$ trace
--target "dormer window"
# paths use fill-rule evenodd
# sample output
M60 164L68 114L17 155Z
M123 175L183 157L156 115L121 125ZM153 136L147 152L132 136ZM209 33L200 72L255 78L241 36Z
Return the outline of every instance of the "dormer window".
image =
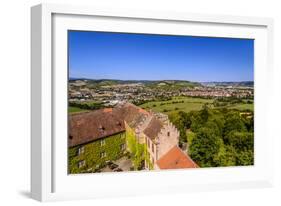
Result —
M106 157L106 153L105 152L101 152L100 155L101 158L105 158Z
M105 127L103 126L99 126L99 130L100 132L104 132L105 131Z
M84 146L82 146L78 148L78 155L80 155L84 153Z
M122 126L121 122L117 122L117 126L121 126L120 127Z
M86 165L86 161L84 160L80 161L78 163L78 168L81 168L85 166Z
M102 147L103 146L105 145L105 139L102 139L100 142Z
M120 150L123 151L126 149L126 145L125 144L121 144L120 146Z

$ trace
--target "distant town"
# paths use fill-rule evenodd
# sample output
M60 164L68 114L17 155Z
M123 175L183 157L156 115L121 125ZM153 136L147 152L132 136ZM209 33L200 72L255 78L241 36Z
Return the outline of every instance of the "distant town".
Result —
M254 106L254 91L253 82L197 82L173 80L151 81L139 81L75 79L69 79L69 111L70 117L69 128L69 173L112 172L161 169L181 169L217 166L253 165L253 128ZM204 142L204 134L209 138L210 143ZM214 151L211 146L215 144L218 150ZM243 143L235 141L243 137ZM216 143L212 142L214 138L219 138ZM212 156L211 160L207 158L210 152Z
M186 81L167 80L159 81L133 81L111 80L101 80L79 79L71 79L69 82L69 102L82 102L93 101L102 103L108 106L113 106L122 101L126 101L131 102L137 105L147 102L158 100L169 99L180 96L185 97L217 98L226 98L231 97L243 99L253 99L254 95L253 82L250 81L246 82L206 82L202 83Z

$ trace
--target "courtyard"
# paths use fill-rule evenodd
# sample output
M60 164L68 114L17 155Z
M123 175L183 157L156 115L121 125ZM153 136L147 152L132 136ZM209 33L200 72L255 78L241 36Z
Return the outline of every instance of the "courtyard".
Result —
M113 161L108 161L106 166L99 171L101 172L115 172L130 171L130 170L133 166L132 161L126 156L123 157L117 160Z

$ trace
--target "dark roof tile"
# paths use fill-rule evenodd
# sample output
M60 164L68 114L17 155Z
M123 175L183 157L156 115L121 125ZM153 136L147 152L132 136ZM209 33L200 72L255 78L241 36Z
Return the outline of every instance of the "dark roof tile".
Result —
M151 139L152 139L156 138L158 134L161 130L162 126L163 128L163 123L159 120L157 118L153 117L144 131L144 134L150 138Z

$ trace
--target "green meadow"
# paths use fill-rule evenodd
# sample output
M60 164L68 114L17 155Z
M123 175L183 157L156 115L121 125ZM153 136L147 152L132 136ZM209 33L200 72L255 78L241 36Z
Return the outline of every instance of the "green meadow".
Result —
M142 104L140 107L147 110L150 110L167 114L171 114L172 112L183 111L187 113L191 111L197 111L201 110L204 104L209 104L210 107L213 107L212 102L213 104L214 99L207 99L191 97L175 97L171 99L173 100L161 101L153 101ZM253 111L254 109L254 104L242 103L236 103L238 104L234 104L227 106L223 106L230 109L236 109L242 111ZM79 108L79 107L70 106L68 109L69 113L74 113L83 112L90 111L88 110ZM224 108L222 107L215 107L218 108Z
M237 104L235 105L227 107L230 109L235 109L243 111L246 110L254 111L254 104Z
M203 105L205 104L209 104L211 108L212 106L213 108L212 102L213 104L214 99L207 99L191 97L175 97L171 100L165 101L154 101L146 103L145 103L139 106L143 108L143 109L150 110L167 114L178 111L183 111L187 113L191 111L196 111L201 110ZM224 107L231 109L236 109L242 111L248 110L253 111L254 109L254 104L241 103L230 105Z
M168 114L169 113L176 111L182 111L187 112L201 110L203 105L207 103L211 104L214 101L211 99L196 98L188 97L175 97L171 100L165 101L154 101L142 104L142 105L139 106L143 108L144 109L148 110L150 109L156 112L160 112Z

